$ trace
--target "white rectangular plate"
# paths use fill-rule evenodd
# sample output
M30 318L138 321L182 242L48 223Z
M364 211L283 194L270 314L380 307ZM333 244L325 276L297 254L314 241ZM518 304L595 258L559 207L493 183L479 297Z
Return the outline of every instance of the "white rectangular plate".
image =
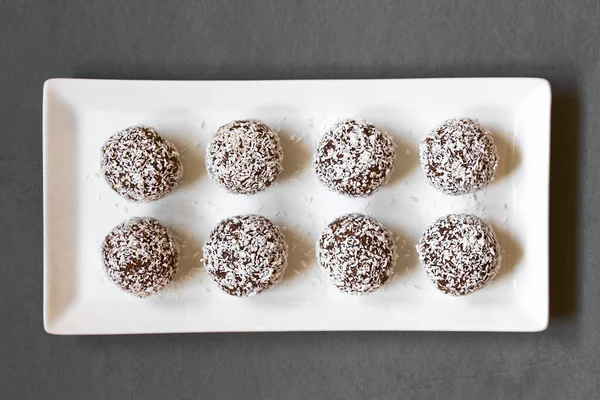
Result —
M48 332L58 334L96 334L233 331L384 330L539 331L548 324L548 202L551 91L547 81L539 79L453 79L266 81L129 81L52 79L44 85L44 325ZM233 298L220 292L201 267L201 245L214 225L225 217L247 213L260 213L284 228L291 251L288 268L281 284L251 299ZM503 251L502 272L487 288L461 299L442 294L434 288L419 265L414 247L425 227L439 217L452 212L479 214L494 225ZM399 254L395 277L384 289L365 297L340 294L321 274L315 260L313 247L321 230L334 218L347 212L362 212L376 217L397 234ZM317 180L310 168L312 154L323 131L340 118L361 117L394 134L398 148L397 168L390 183L368 199L350 199L327 191ZM124 293L106 279L98 250L104 237L115 225L132 216L153 216L172 228L182 243L182 259L176 281L156 297L141 300ZM184 184L168 197L149 204L131 204L113 192L99 175L100 147L114 132L137 123L154 127L181 150L185 171ZM486 190L473 195L452 197L443 194L428 185L418 163L418 144L422 137L445 119L465 116L476 118L494 134L500 153L499 177ZM284 148L284 173L276 186L252 196L232 196L216 186L204 171L204 150L212 133L222 124L242 118L258 118L280 131Z

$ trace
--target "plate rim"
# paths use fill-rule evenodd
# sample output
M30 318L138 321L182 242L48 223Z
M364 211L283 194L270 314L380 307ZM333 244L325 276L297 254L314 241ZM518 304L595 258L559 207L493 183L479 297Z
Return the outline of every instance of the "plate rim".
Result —
M544 134L546 140L543 153L544 161L543 176L545 191L540 196L542 210L546 216L544 220L544 246L545 254L544 265L544 305L543 312L532 316L531 325L522 330L514 329L472 329L443 329L435 331L467 331L490 332L494 331L513 332L540 332L548 327L550 318L549 307L549 242L550 226L549 203L551 152L551 116L552 90L549 81L543 78L531 77L466 77L450 78L440 77L438 78L402 78L380 79L298 79L288 80L284 79L268 80L158 80L66 78L52 78L45 81L43 86L42 127L43 203L43 324L47 333L60 335L113 334L189 333L196 332L251 332L320 331L312 329L284 329L254 330L250 329L236 330L182 330L140 331L88 332L60 329L55 322L68 313L70 308L63 309L60 315L56 315L51 318L49 307L51 289L49 285L48 246L48 237L51 233L48 226L48 198L50 190L47 177L48 169L48 158L49 128L48 123L50 103L49 94L64 91L63 85L81 84L102 84L169 85L209 84L234 84L239 83L250 84L295 84L306 83L365 84L375 82L383 82L410 81L414 82L477 81L504 81L511 80L525 82L536 82L542 91L544 118L547 125ZM371 329L355 331L431 331L428 329ZM338 331L354 331L354 329L341 329ZM328 329L322 331L337 331Z

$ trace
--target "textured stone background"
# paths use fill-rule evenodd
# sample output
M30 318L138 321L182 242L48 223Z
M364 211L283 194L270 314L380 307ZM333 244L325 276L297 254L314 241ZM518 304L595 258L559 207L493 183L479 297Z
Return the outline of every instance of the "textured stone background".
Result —
M600 205L600 7L596 0L504 1L487 0L433 1L192 1L0 1L0 239L0 397L4 399L380 399L593 399L600 393L600 228L598 224ZM58 337L45 334L42 324L42 171L41 110L43 81L52 77L159 79L266 79L450 77L460 76L531 76L548 78L553 87L551 209L551 321L547 332L529 334L370 332L211 334L100 337Z

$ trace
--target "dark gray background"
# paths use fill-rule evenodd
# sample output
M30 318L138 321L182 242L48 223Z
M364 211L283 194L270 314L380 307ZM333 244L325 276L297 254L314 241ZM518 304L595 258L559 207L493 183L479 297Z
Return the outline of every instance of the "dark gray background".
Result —
M120 1L74 2L56 1L0 1L0 125L0 399L184 399L188 398L341 399L503 399L598 398L600 390L600 247L599 210L600 156L600 6L597 1L505 1L490 0L393 2L355 1ZM459 76L531 76L548 78L553 90L551 196L551 320L547 332L524 334L386 332L211 334L98 337L61 337L45 334L42 324L42 210L41 113L43 81L52 77L159 79L273 79L449 77Z

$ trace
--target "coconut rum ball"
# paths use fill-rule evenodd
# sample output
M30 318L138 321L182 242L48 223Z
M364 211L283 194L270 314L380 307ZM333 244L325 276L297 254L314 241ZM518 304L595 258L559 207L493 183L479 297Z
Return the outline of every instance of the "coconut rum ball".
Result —
M391 276L396 258L395 245L392 233L376 220L368 216L360 214L347 214L336 219L329 224L321 234L317 246L317 256L319 265L337 288L341 291L352 294L362 294L369 293L381 287Z
M485 287L496 275L499 271L501 258L500 247L495 234L491 226L479 217L466 214L452 214L439 219L426 229L417 246L420 262L430 279L438 289L445 293L457 296L466 295Z
M445 121L423 140L420 146L420 159L422 168L430 184L445 193L451 195L458 195L472 193L484 188L494 180L498 166L498 152L491 133L472 119L464 118Z
M115 227L105 238L101 250L104 267L110 280L129 293L141 298L149 296L159 292L172 281L177 271L179 260L179 247L169 229L153 218L132 218Z
M242 297L254 296L267 290L279 281L287 264L288 248L283 235L279 228L266 218L258 215L243 215L228 218L220 222L211 232L208 239L203 248L205 266L209 275L222 291L233 296Z
M113 135L106 141L101 150L101 171L106 181L114 191L126 199L138 202L148 202L157 200L170 194L178 185L183 175L183 167L179 153L175 146L157 133L153 128L142 126L138 126L125 129Z
M350 119L338 123L326 132L319 143L314 157L313 168L319 180L330 190L352 197L362 197L371 195L387 182L393 170L396 154L396 148L391 136L386 132L367 122Z
M279 137L276 132L260 121L254 120L236 120L219 128L209 143L206 152L206 166L209 175L217 184L231 193L244 194L252 194L262 191L274 183L283 170L283 152Z

